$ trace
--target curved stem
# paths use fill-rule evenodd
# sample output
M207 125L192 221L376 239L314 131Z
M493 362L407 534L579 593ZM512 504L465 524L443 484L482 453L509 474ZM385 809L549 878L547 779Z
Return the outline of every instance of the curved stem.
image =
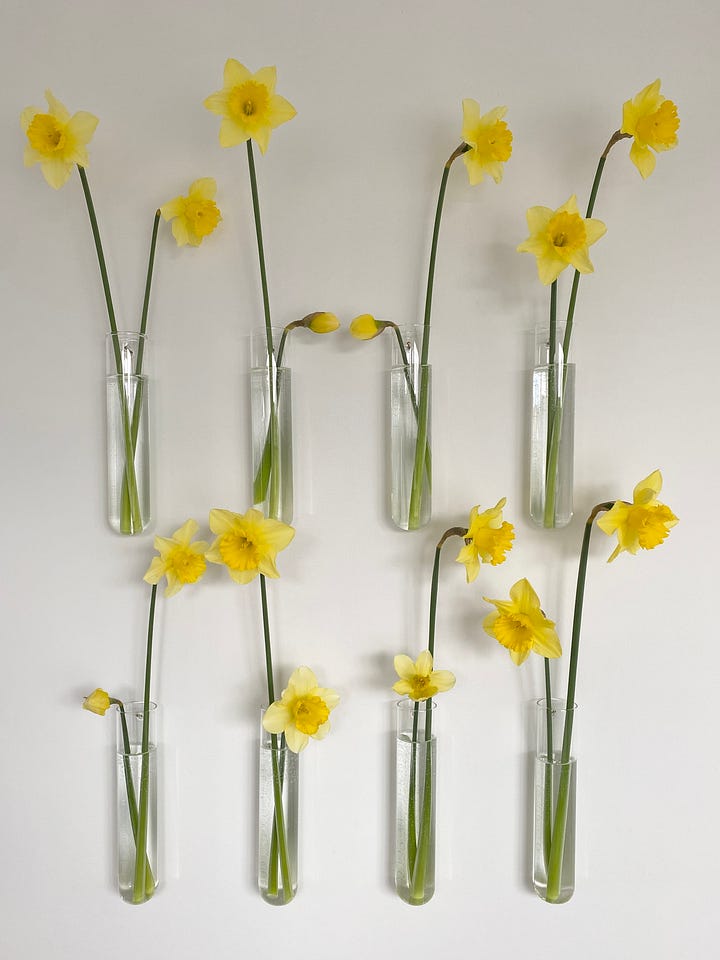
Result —
M571 746L581 625L589 547L594 521L598 514L612 508L612 501L595 505L586 522L580 556L577 580L573 620L564 730L561 757L561 770L557 798L547 879L547 900L553 902L558 899L560 892L569 800Z
M421 371L418 426L408 521L408 529L416 529L419 525L422 494L422 476L428 442L428 401L429 379L427 375L430 335L430 326L435 270L440 227L449 171L455 159L471 149L468 144L462 143L453 152L446 162L443 170L434 220L425 301L421 355Z

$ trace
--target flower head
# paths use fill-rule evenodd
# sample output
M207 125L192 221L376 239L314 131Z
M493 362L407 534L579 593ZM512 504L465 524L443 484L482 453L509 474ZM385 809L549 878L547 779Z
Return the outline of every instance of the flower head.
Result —
M456 558L456 562L465 564L468 584L475 580L479 572L481 562L499 565L505 561L507 552L511 549L515 534L513 525L502 520L502 510L506 503L506 498L502 498L495 506L479 513L479 506L474 506L471 511L468 530L465 536L465 544Z
M202 577L206 569L205 553L208 548L207 542L201 541L190 542L200 528L195 520L189 519L170 538L154 537L154 548L159 552L159 556L153 558L150 565L143 578L148 583L157 584L164 575L167 579L166 597L172 596L179 592L184 585L196 582Z
M507 107L497 107L481 116L479 104L473 99L463 99L463 115L462 140L472 148L463 154L463 160L468 172L470 185L481 183L487 173L499 184L503 175L503 164L511 157L513 136L503 118L507 112Z
M284 98L274 93L277 69L273 66L263 67L254 74L235 59L228 59L225 64L222 90L212 94L204 100L204 106L210 111L222 117L219 138L220 146L231 147L251 139L257 143L262 153L266 151L272 129L296 116L296 109Z
M217 188L216 181L212 178L203 178L195 181L189 186L188 197L179 196L160 207L160 211L165 221L172 220L172 232L178 246L190 245L199 246L204 238L213 232L222 218L219 209L214 201Z
M315 312L306 316L303 321L305 326L313 332L317 334L324 334L333 332L339 328L340 324L337 316L332 313L326 312Z
M66 107L47 90L45 94L49 109L47 113L36 107L27 107L21 113L21 125L28 141L24 155L24 164L27 168L39 162L46 182L55 189L62 187L70 176L74 165L85 167L89 162L86 146L92 137L98 123L98 118L88 112L80 111L71 116Z
M210 510L209 526L217 536L206 556L208 561L225 565L232 579L238 583L248 583L260 574L273 578L280 577L275 565L275 558L278 552L288 546L296 533L292 527L278 520L265 518L261 511L252 508L243 515L220 509Z
M632 504L622 501L616 502L609 512L599 517L597 521L598 527L610 536L617 532L618 544L607 561L612 562L624 549L634 555L640 549L651 549L662 543L668 535L671 528L678 523L678 519L666 505L658 502L657 497L662 487L662 478L660 470L656 470L638 483L634 490Z
M265 730L272 734L284 733L289 749L296 753L304 749L310 738L323 739L330 730L329 715L339 702L340 698L336 691L318 686L317 679L312 670L305 666L301 666L292 673L279 701L272 703L265 712L262 722Z
M496 611L487 616L483 624L484 630L502 645L507 648L514 663L520 666L532 651L549 658L559 657L562 651L553 621L547 619L540 606L539 598L527 579L523 578L511 586L509 602L483 598L496 607Z
M536 255L539 278L544 285L552 283L567 266L571 265L582 274L594 272L587 249L605 234L607 228L600 220L580 217L575 194L569 200L555 211L542 206L528 208L527 217L530 236L517 247L517 252L528 252Z
M82 705L84 709L103 717L111 704L111 699L108 693L99 687L88 696L84 698Z
M444 670L438 671L433 669L433 657L429 650L424 650L418 657L414 663L410 657L404 654L394 656L394 668L400 679L393 686L393 690L401 696L406 695L414 701L421 701L429 699L438 693L450 690L455 684L455 677L450 671Z
M370 314L363 314L354 318L349 325L350 334L355 338L361 340L370 340L375 338L385 329L392 324L387 321L380 321Z
M658 79L643 89L631 100L626 101L623 107L623 119L620 133L634 137L630 152L630 158L644 179L654 171L656 159L652 151L660 152L674 148L678 142L677 133L680 123L675 104L660 94L661 81Z

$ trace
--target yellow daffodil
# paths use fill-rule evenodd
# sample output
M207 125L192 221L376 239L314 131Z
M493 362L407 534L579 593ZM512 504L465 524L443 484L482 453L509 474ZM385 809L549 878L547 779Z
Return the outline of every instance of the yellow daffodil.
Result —
M296 116L296 109L285 99L274 92L276 80L276 70L274 66L263 67L254 74L235 59L227 59L224 70L223 89L206 98L204 105L208 110L222 117L219 138L222 147L231 147L253 138L263 154L266 150L272 129Z
M456 558L456 562L465 564L467 581L469 583L474 581L478 575L481 562L499 565L505 561L507 552L511 549L515 534L513 525L502 520L502 510L506 503L506 498L502 498L495 506L480 513L478 505L471 509L468 531L465 536L465 544Z
M463 154L463 161L467 169L470 185L481 183L487 173L499 184L503 175L503 164L511 157L513 135L503 119L507 111L507 107L497 107L481 116L479 103L472 99L464 99L463 104L462 140L472 148Z
M552 283L567 266L571 265L579 272L585 274L593 272L593 266L589 259L588 248L605 234L607 228L600 220L580 217L575 195L555 211L543 206L532 207L526 212L530 236L517 247L517 251L536 255L539 278L544 285Z
M272 734L284 733L289 749L296 753L304 749L310 738L323 739L330 730L329 715L339 702L340 696L331 689L320 687L312 670L305 666L301 666L294 671L289 679L287 688L282 692L281 699L271 704L265 712L262 723L265 730Z
M240 584L248 583L260 574L273 578L280 577L275 565L275 558L278 552L288 546L295 534L294 528L280 521L265 518L262 512L252 508L243 515L220 509L210 510L209 526L217 536L206 556L208 561L225 565L232 579Z
M213 232L222 218L220 212L214 200L217 189L216 181L212 178L203 178L195 181L189 186L188 196L179 196L160 207L160 213L165 221L172 221L172 232L178 246L190 245L199 246L204 238Z
M622 501L616 502L610 511L598 518L597 523L598 527L610 536L617 532L618 544L607 561L612 562L623 550L635 555L639 549L651 549L662 543L668 535L671 528L678 523L678 519L666 505L658 502L657 497L662 487L662 477L659 470L655 470L647 477L639 482L633 491L633 504Z
M391 324L386 321L379 321L370 314L364 314L354 318L351 322L349 328L350 334L355 338L361 340L369 340L374 338Z
M624 103L621 133L634 137L630 152L630 158L637 168L643 178L647 178L654 170L657 161L653 152L665 151L674 148L678 142L677 132L680 124L675 104L660 94L661 81L658 79L643 89L631 100Z
M21 126L28 140L24 156L24 164L27 168L39 162L45 181L56 190L62 187L70 176L74 165L86 167L89 161L86 147L93 135L99 121L97 117L85 111L79 111L71 116L66 107L47 90L45 94L49 109L49 113L33 106L25 108L21 115Z
M201 541L190 542L200 528L195 520L189 519L170 538L154 537L154 547L159 553L159 557L154 557L143 579L150 584L157 584L164 575L167 579L166 597L172 596L179 592L184 585L196 582L202 577L206 569L205 553L208 548L207 542Z
M484 630L502 645L507 648L514 663L520 666L532 651L549 658L559 657L562 651L553 621L547 619L540 606L539 598L526 578L522 578L511 587L509 601L493 600L485 597L485 601L496 606L496 611L487 616L483 624Z
M429 650L424 650L418 657L414 663L408 655L402 654L394 657L394 668L400 679L393 686L393 690L401 696L407 695L411 699L415 701L421 701L429 699L439 693L449 691L455 684L455 677L449 670L433 670L433 657Z
M108 693L100 688L98 688L89 695L85 697L82 704L83 708L97 715L104 716L111 704L111 699Z
M316 312L306 316L303 322L311 331L317 334L325 334L333 332L339 328L340 324L336 315L328 312Z

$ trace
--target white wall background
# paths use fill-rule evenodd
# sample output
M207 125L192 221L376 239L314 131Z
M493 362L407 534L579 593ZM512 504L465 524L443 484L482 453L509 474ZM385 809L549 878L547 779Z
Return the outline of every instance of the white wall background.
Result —
M710 0L636 2L336 2L22 2L6 0L2 45L2 232L3 614L1 955L11 958L102 956L252 958L286 950L299 960L416 954L505 958L708 958L718 947L715 877L718 851L716 493L719 462L717 389L718 7ZM154 693L162 705L164 884L152 903L134 911L120 901L113 882L113 723L80 711L81 697L99 684L129 698L140 691L148 590L140 580L152 554L152 533L131 541L112 535L104 521L103 298L78 178L56 193L22 164L23 138L16 117L48 87L70 107L100 115L89 169L121 325L138 324L152 212L199 176L216 176L224 223L199 250L177 249L166 226L159 243L153 306L155 531L167 535L190 515L205 523L209 507L245 510L249 503L246 345L261 308L245 155L217 146L218 120L201 107L231 55L252 67L278 64L278 90L298 108L297 118L274 133L259 170L274 320L282 324L315 308L415 321L420 315L433 212L442 164L459 141L462 97L507 106L516 146L503 183L470 187L460 163L450 177L440 246L433 325L435 510L431 528L409 536L393 529L386 518L384 449L386 342L354 343L346 333L295 345L297 535L270 590L278 677L305 662L343 695L330 738L303 754L301 891L292 906L273 913L254 889L255 741L263 672L258 586L235 587L220 569L159 608ZM500 597L518 577L529 576L567 644L583 516L599 500L628 497L635 482L659 465L679 524L661 549L605 565L611 544L599 533L592 544L578 690L579 834L577 896L560 909L539 902L529 887L528 703L542 692L539 657L518 669L481 628L485 595ZM526 519L526 392L531 330L547 304L531 257L516 255L529 204L560 205L574 191L584 207L599 152L620 123L622 102L658 76L681 112L680 144L643 183L620 144L610 158L596 209L609 233L591 252L597 272L581 284L575 347L578 368L576 520L556 535L534 530ZM442 531L504 495L518 536L510 559L468 587L450 549L441 576L437 650L439 665L457 672L457 688L441 700L438 878L435 900L416 911L397 900L390 883L392 655L424 647L432 547Z

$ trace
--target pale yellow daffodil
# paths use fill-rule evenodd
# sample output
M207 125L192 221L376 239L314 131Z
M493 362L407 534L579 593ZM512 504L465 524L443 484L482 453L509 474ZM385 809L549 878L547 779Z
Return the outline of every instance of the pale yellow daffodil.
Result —
M101 688L97 688L88 696L84 698L82 706L85 709L97 715L104 716L111 705L111 699L108 693Z
M266 150L272 129L296 116L296 109L285 99L274 92L276 81L276 68L272 66L263 67L254 74L235 59L228 59L225 64L222 90L212 94L204 100L204 106L210 111L222 117L219 138L221 147L232 147L253 138L263 154Z
M514 663L520 666L532 651L544 657L553 658L561 656L561 649L554 622L546 617L540 606L539 598L527 579L523 578L515 583L511 588L509 601L494 600L485 597L486 602L493 604L497 609L487 616L483 623L484 630L508 650Z
M499 565L505 561L507 552L511 549L515 534L513 525L503 520L502 511L506 503L506 498L502 498L495 507L479 512L479 506L474 506L471 511L468 530L465 536L465 544L456 558L456 562L465 564L467 581L469 583L474 581L478 575L481 562Z
M303 318L303 323L308 329L317 334L325 334L333 332L339 328L340 324L336 315L328 312L314 312Z
M236 583L247 584L259 574L273 578L280 577L274 562L277 553L289 545L296 533L292 527L278 520L265 518L261 511L252 508L242 515L227 510L215 509L210 511L209 526L217 536L206 556L209 562L226 565L230 576Z
M172 221L172 232L178 246L190 245L199 246L204 238L213 232L222 218L219 209L214 201L217 190L216 181L212 178L202 178L195 181L190 185L187 196L179 196L160 207L160 213L165 221Z
M28 141L24 155L24 164L27 168L39 162L45 181L56 190L62 187L68 179L75 165L86 167L89 162L87 147L99 122L97 117L85 111L79 111L71 116L66 107L52 95L51 91L46 90L45 95L49 109L47 113L36 107L27 107L21 113L21 125Z
M666 505L658 502L657 497L662 487L662 477L659 470L655 470L647 477L639 482L634 489L632 504L622 501L617 501L608 512L597 519L597 526L608 535L617 534L619 543L607 561L612 562L623 550L635 555L639 549L652 549L662 543L668 535L671 528L678 523L678 519Z
M555 211L547 207L537 206L527 209L527 219L530 236L517 247L517 252L528 252L536 256L539 277L544 286L552 283L567 266L571 265L582 274L592 273L594 269L589 257L588 248L605 234L606 226L600 220L580 217L575 194L569 200Z
M415 662L407 655L403 654L394 657L394 668L400 679L393 686L393 690L401 696L407 695L412 701L424 701L441 692L449 691L456 684L455 676L448 670L433 670L433 657L429 650L424 650L417 658Z
M474 99L463 99L463 116L462 139L471 149L463 154L463 161L467 169L470 185L481 183L487 173L499 184L503 175L503 164L511 157L513 136L503 118L507 112L507 107L497 107L482 116L479 105Z
M310 737L320 740L326 736L330 729L329 717L332 710L338 705L340 698L335 691L319 686L315 675L311 669L302 665L292 673L279 701L272 703L265 712L262 721L265 730L274 735L284 733L289 749L297 754L307 746Z
M171 538L155 537L154 548L159 552L159 556L153 558L143 579L150 584L157 584L164 575L167 579L166 598L176 594L186 585L198 581L206 571L205 553L208 548L208 543L204 541L191 542L200 527L195 520L190 519L173 533Z
M628 100L623 107L623 119L620 133L634 137L630 152L630 158L644 179L654 171L656 160L653 150L657 152L673 149L678 143L677 133L680 122L675 103L660 94L661 81L658 79L639 92L632 100Z

